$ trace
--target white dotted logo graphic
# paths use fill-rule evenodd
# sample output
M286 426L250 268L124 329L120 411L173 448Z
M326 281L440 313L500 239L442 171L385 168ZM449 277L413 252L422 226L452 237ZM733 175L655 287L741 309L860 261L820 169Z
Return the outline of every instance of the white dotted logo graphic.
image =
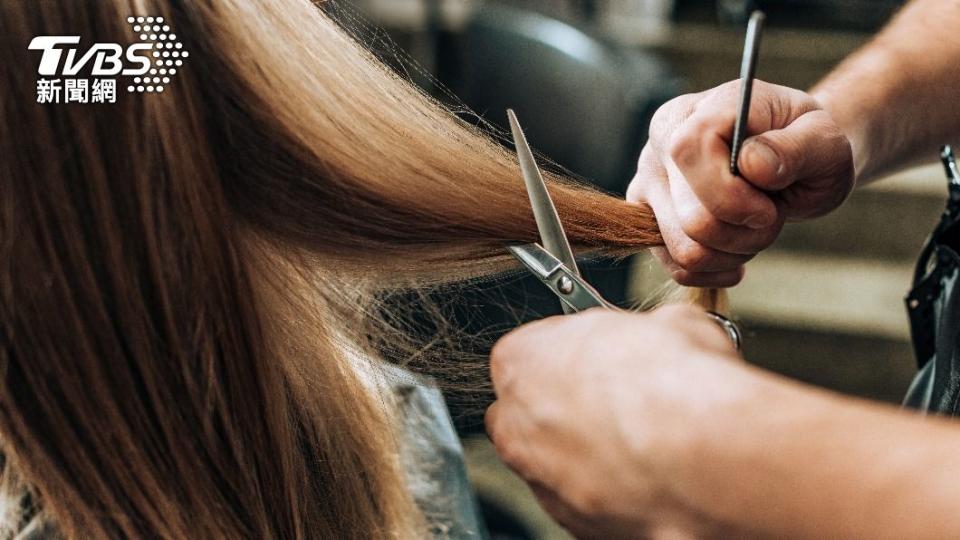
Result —
M152 45L152 50L150 54L151 62L148 71L141 76L133 77L131 85L127 86L127 90L132 93L146 93L163 92L165 87L177 73L189 56L189 52L183 49L183 45L167 23L166 25L163 17L143 16L131 17L126 19L141 42Z

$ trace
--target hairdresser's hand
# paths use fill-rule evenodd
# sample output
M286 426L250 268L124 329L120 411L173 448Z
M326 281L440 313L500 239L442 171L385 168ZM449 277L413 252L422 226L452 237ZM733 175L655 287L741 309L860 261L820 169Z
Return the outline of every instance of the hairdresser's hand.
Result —
M668 305L648 314L630 314L599 310L538 321L515 330L498 342L491 355L492 378L498 399L487 412L486 428L502 459L529 483L543 506L562 525L581 538L658 538L660 533L714 533L719 529L684 502L687 478L699 476L695 467L712 466L699 441L708 434L736 437L737 426L749 424L749 415L769 408L759 389L769 386L768 375L742 362L726 335L699 308Z
M850 142L827 112L807 93L757 80L754 87L747 137L738 161L741 176L735 176L729 171L730 147L741 85L737 80L704 92L680 96L660 107L651 123L649 140L641 154L638 171L627 192L628 201L649 203L656 215L666 247L653 250L677 282L684 285L709 286L731 286L742 280L744 264L776 239L785 221L819 217L840 206L854 186L854 169Z

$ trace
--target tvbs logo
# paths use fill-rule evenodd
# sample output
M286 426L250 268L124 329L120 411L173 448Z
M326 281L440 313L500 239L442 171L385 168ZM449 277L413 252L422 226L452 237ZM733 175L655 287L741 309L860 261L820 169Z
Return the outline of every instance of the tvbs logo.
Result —
M114 76L121 74L126 76L143 75L149 71L151 60L149 55L154 45L147 43L136 43L124 49L121 45L114 43L96 43L78 59L80 36L37 36L29 44L29 50L43 50L37 73L42 76L54 76L58 75L75 76L92 61L90 76ZM123 59L137 67L126 68ZM64 50L63 46L71 46Z
M116 101L116 77L134 77L126 89L132 93L162 93L189 54L162 17L140 17L126 18L140 41L127 46L116 43L94 43L88 48L81 47L81 36L62 35L34 37L27 49L41 52L38 68L37 103L112 103Z

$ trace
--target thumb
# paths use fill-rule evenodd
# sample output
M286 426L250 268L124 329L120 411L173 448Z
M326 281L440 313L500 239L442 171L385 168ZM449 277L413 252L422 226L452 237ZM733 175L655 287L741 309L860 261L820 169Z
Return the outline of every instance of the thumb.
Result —
M798 182L809 181L825 182L850 176L852 169L852 153L849 141L832 119L828 113L822 110L814 110L800 116L784 128L768 131L746 139L738 162L738 166L744 179L762 190L771 191L780 191Z

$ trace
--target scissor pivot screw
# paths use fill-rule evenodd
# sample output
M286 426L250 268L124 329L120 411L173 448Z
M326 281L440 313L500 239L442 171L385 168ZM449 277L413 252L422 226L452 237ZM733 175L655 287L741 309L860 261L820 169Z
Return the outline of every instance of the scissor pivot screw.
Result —
M557 287L560 292L564 294L569 294L573 292L574 288L574 284L572 280L567 276L561 276L557 283Z

